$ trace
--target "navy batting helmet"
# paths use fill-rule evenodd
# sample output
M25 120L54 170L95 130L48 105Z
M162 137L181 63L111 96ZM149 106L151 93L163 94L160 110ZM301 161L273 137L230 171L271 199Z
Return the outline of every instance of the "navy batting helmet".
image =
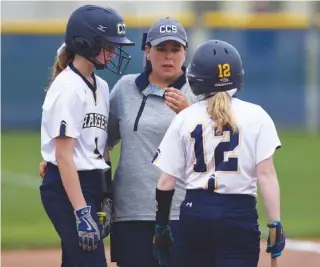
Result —
M135 44L126 38L126 30L124 20L114 9L101 7L94 5L84 5L74 11L69 18L66 29L65 42L68 49L74 53L82 56L91 61L97 69L102 69L107 68L114 73L121 74L131 60L131 56L124 52L121 47ZM102 63L97 61L95 57L99 55L101 49L107 47L108 45L112 45L116 47L115 55L119 58L117 64L111 61ZM111 62L111 66L106 64Z
M242 86L244 72L242 66L242 60L237 50L233 46L226 42L218 40L210 40L199 46L196 51L188 68L188 75L187 75L191 89L195 95L208 94L215 92L222 92L237 88L239 91Z

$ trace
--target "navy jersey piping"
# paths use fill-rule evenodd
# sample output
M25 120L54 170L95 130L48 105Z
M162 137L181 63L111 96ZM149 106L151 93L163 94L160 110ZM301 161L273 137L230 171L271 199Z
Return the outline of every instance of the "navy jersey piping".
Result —
M149 83L149 82L148 78L151 72L152 71L145 71L139 75L135 80L135 83L138 89L141 93L143 97L142 101L135 120L134 127L134 131L138 131L138 124L141 116L145 107L145 106L148 96L143 95L142 92L148 87ZM187 81L186 78L185 67L182 68L182 69L184 73L175 81L171 84L167 86L169 87L173 87L179 90L185 85ZM164 99L164 94L163 97Z
M138 123L144 109L146 103L147 97L148 96L143 95L143 98L139 109L135 120L134 127L134 131L137 131L138 127Z
M69 65L70 69L82 78L82 79L90 89L92 91L95 103L96 103L96 92L97 86L96 79L94 73L91 74L91 76L93 79L93 84L92 84L80 73L78 69L76 69L76 68L72 63L70 64Z

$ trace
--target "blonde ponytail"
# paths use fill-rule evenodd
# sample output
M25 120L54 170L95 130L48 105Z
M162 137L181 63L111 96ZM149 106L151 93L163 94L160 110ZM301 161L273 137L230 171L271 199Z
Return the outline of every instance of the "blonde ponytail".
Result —
M66 46L62 48L61 52L57 55L56 60L53 66L52 71L51 77L50 81L49 86L46 90L46 92L56 77L74 60L75 56L75 54L68 50Z
M216 125L215 127L219 133L223 132L224 125L230 128L235 133L238 129L234 116L231 109L231 96L226 92L218 92L210 98L208 103L207 110L208 113L211 118L215 121Z

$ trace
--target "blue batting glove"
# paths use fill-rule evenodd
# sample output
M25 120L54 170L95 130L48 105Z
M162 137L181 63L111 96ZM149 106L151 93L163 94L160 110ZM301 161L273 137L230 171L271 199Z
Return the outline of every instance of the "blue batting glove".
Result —
M268 236L267 245L266 253L271 253L271 257L274 258L281 256L281 254L285 246L286 236L282 226L281 222L277 221L273 222L268 223L268 227L271 228L275 228L276 230L276 241L274 245L271 245L270 242L270 236Z
M173 238L170 226L168 225L164 226L156 225L155 228L155 232L153 248L153 253L155 258L159 265L164 266L170 265L169 264L173 248Z
M87 251L91 251L96 249L100 240L100 232L98 227L96 223L92 217L90 213L91 209L91 206L86 206L82 208L75 211L74 211L76 219L78 235L79 237L79 245L83 250Z

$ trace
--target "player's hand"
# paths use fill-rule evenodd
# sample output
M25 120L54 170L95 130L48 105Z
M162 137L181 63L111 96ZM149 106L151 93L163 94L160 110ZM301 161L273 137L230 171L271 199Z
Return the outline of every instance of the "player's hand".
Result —
M102 237L103 239L109 235L110 234L113 221L114 217L113 218L114 212L113 207L113 203L112 199L108 198L107 198L103 200L101 208L101 211L104 213L105 217L102 223Z
M281 222L270 222L269 224L268 222L268 227L275 227L276 229L276 241L274 245L271 245L270 242L270 236L268 236L267 245L266 253L271 253L272 258L275 258L281 256L281 254L285 246L286 236L282 226Z
M190 105L186 97L182 91L172 87L168 88L166 88L165 97L166 104L173 110L177 113L178 113L189 106L191 106Z
M165 226L156 225L155 228L155 232L153 248L153 253L155 258L159 265L164 266L170 265L169 264L173 248L173 238L170 226L169 225Z
M100 240L100 232L98 227L96 223L92 217L90 213L91 209L91 206L86 206L82 208L75 211L74 211L76 219L78 235L79 237L79 245L83 250L87 251L91 251L97 248L98 244Z
M46 161L42 161L39 165L39 174L41 178L45 178L44 177L46 170L47 166L47 162Z

